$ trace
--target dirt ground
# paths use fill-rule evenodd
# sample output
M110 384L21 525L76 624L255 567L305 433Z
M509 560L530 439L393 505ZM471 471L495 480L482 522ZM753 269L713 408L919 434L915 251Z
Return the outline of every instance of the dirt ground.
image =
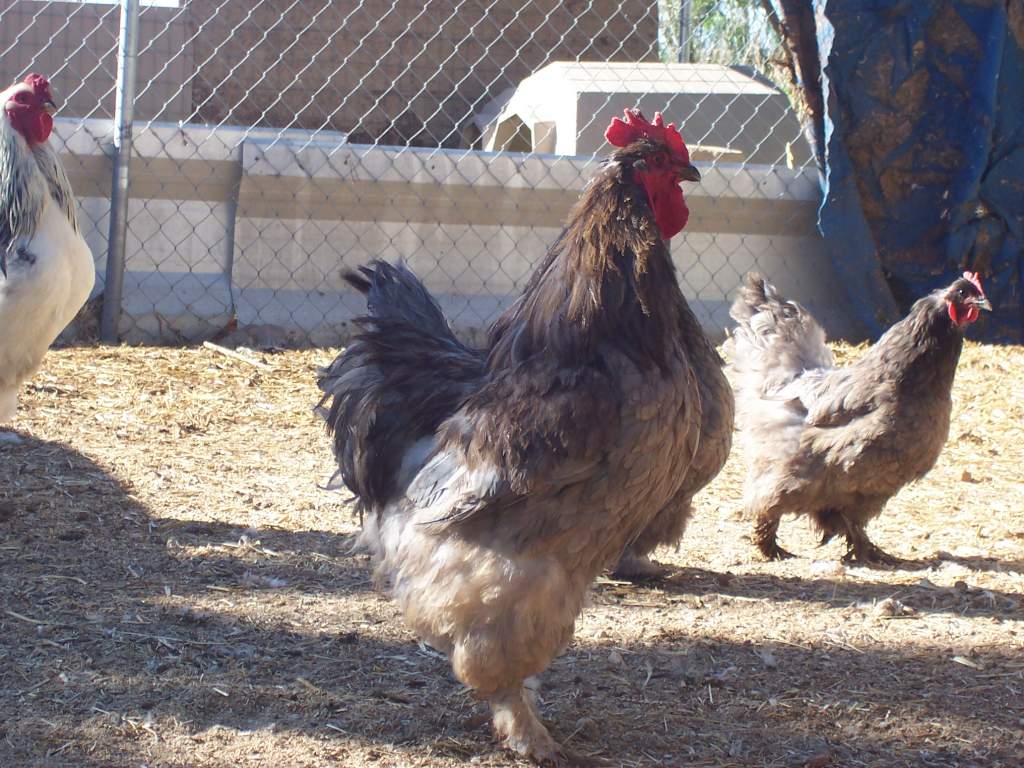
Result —
M328 441L312 413L315 368L334 354L324 350L258 355L258 366L203 349L85 348L54 351L24 393L16 426L25 442L0 448L0 766L190 766L506 766L518 763L494 743L481 706L452 678L446 661L406 631L392 603L373 588L366 556L349 554L356 524L339 494L319 489L333 471ZM1024 755L1024 348L968 346L959 368L950 444L930 476L900 493L869 531L882 548L917 561L917 568L882 570L841 567L839 543L818 549L804 521L784 520L781 543L802 557L785 563L759 562L740 512L743 460L739 452L703 496L682 548L657 555L676 570L666 582L637 585L603 579L578 624L575 642L542 679L542 711L555 736L575 750L626 766L1021 766Z

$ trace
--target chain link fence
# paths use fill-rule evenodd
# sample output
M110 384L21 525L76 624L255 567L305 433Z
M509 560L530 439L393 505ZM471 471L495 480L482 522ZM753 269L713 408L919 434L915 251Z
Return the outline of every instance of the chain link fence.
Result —
M812 306L829 307L831 331L844 333L843 294L814 225L821 191L813 151L789 98L772 52L779 45L756 0L353 0L144 0L64 2L5 0L0 4L0 75L10 81L31 70L47 74L63 104L54 139L68 169L101 280L78 333L98 333L99 305L112 323L105 334L131 342L181 343L213 338L246 345L334 344L344 340L347 324L364 306L340 278L343 271L372 259L406 260L438 298L458 332L472 340L516 296L605 151L602 128L627 105L657 111L679 124L705 180L688 191L692 223L671 245L685 292L710 331L724 328L729 296L745 272L756 267ZM129 187L118 190L118 162Z

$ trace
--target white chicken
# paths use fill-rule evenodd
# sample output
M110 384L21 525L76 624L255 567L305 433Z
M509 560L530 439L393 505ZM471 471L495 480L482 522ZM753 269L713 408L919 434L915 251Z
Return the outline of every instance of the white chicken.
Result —
M11 421L15 413L19 388L37 369L50 345L84 305L96 281L93 257L78 227L75 198L62 164L48 142L53 126L52 112L55 108L47 78L31 73L25 79L0 93L5 119L0 119L0 330L0 424ZM19 440L14 433L0 431L0 440L10 442Z

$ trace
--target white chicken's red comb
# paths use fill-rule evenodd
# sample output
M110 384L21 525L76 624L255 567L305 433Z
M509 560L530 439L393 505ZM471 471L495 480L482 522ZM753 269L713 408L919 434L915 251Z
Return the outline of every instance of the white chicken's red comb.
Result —
M984 289L983 288L979 276L977 272L965 271L963 274L963 278L969 281L976 287L983 298L986 298Z

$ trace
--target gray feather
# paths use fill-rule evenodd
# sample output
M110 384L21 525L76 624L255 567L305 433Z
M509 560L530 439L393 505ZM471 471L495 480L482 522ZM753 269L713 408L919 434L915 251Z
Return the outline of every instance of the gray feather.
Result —
M5 275L8 261L33 238L40 217L45 207L48 188L47 183L32 152L23 138L12 128L7 120L0 120L0 265Z
M65 214L77 234L81 232L78 224L75 198L71 185L64 168L53 148L47 143L33 147L32 151L40 171L46 181L51 196Z

